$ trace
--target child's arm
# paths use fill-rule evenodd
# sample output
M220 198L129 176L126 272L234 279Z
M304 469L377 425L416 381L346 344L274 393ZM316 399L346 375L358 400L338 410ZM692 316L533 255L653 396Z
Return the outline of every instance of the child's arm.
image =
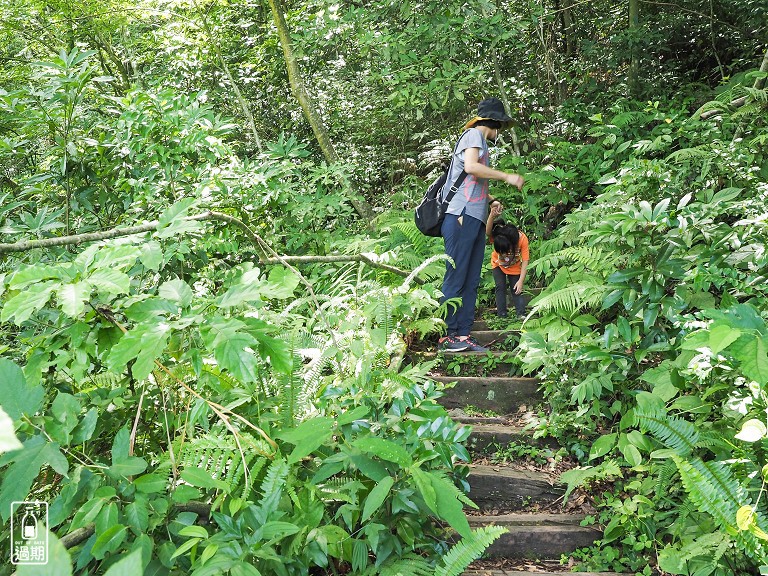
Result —
M523 290L523 286L527 271L528 260L522 260L521 265L521 270L520 274L519 279L515 284L513 288L515 294L521 294Z
M486 234L488 238L492 238L492 230L494 221L497 216L501 214L502 208L501 204L497 201L493 201L495 202L491 206L490 213L487 219L486 226Z
M530 259L529 242L527 237L524 233L520 232L520 237L521 269L520 275L518 280L512 288L515 294L522 294L524 282L526 276L528 264Z

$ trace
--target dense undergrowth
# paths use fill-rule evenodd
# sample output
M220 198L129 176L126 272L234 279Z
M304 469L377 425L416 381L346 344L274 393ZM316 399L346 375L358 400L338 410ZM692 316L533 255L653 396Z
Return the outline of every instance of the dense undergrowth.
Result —
M444 266L440 242L417 234L409 210L425 183L408 161L391 175L392 189L377 202L374 222L361 221L353 205L361 172L375 162L324 162L303 139L283 134L251 149L238 139L241 128L220 115L205 91L194 91L178 80L115 89L114 79L101 74L99 55L73 47L46 61L12 70L15 88L0 92L3 243L32 242L2 251L0 334L0 553L7 558L12 501L38 499L50 503L51 559L61 574L235 574L459 574L500 532L494 529L471 531L464 515L468 429L453 422L437 401L441 392L427 377L428 366L404 366L407 345L440 332L439 280ZM515 356L521 370L539 375L552 407L536 434L555 437L583 465L564 475L570 486L593 486L603 538L595 548L578 553L584 568L694 575L758 574L768 564L764 484L768 366L766 314L766 93L755 74L724 80L719 102L697 107L688 96L645 102L616 96L623 88L595 95L593 77L582 96L593 101L563 100L548 117L528 90L518 95L533 112L518 128L524 155L510 142L494 151L496 166L526 175L523 192L493 186L511 219L530 235L534 257L529 284L540 288ZM419 119L445 95L418 87L405 67L398 75L381 73L377 80L396 87L378 119ZM381 130L357 131L352 143L392 148L436 135ZM470 23L482 31L500 21L469 14ZM445 66L443 79L462 78L462 69ZM463 85L453 87L451 104L464 101ZM366 36L365 51L390 48ZM46 242L72 233L79 237L54 245ZM357 115L347 130L371 124ZM368 86L371 102L383 96ZM19 575L40 573L28 565ZM129 229L110 239L108 230ZM702 120L700 111L721 111Z

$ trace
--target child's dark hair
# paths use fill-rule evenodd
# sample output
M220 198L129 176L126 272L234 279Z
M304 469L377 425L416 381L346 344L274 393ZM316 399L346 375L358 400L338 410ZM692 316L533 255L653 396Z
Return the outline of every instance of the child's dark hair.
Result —
M510 224L505 224L500 232L500 234L507 237L512 245L512 249L514 250L517 248L519 241L519 232L518 228L514 225Z
M501 233L494 235L493 240L494 250L499 254L507 254L513 251L514 246L509 238L505 234Z

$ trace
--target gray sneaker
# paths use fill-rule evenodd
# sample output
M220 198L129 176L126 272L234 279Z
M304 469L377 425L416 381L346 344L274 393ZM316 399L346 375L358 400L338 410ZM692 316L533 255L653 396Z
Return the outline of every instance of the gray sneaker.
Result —
M441 339L438 345L438 350L449 353L466 351L468 349L469 345L467 341L459 341L456 337L451 335Z
M475 339L470 336L465 340L459 340L459 342L467 345L466 351L481 352L488 352L489 348L483 346L478 343Z

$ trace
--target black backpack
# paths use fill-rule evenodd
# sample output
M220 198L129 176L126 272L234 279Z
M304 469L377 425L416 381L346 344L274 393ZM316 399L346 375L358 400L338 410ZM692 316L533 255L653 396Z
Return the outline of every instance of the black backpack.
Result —
M453 165L454 154L452 153L448 168L428 188L422 201L415 210L414 219L417 227L425 236L436 237L441 236L441 228L448 206L467 175L463 170L451 187L445 198L441 200L440 195Z

